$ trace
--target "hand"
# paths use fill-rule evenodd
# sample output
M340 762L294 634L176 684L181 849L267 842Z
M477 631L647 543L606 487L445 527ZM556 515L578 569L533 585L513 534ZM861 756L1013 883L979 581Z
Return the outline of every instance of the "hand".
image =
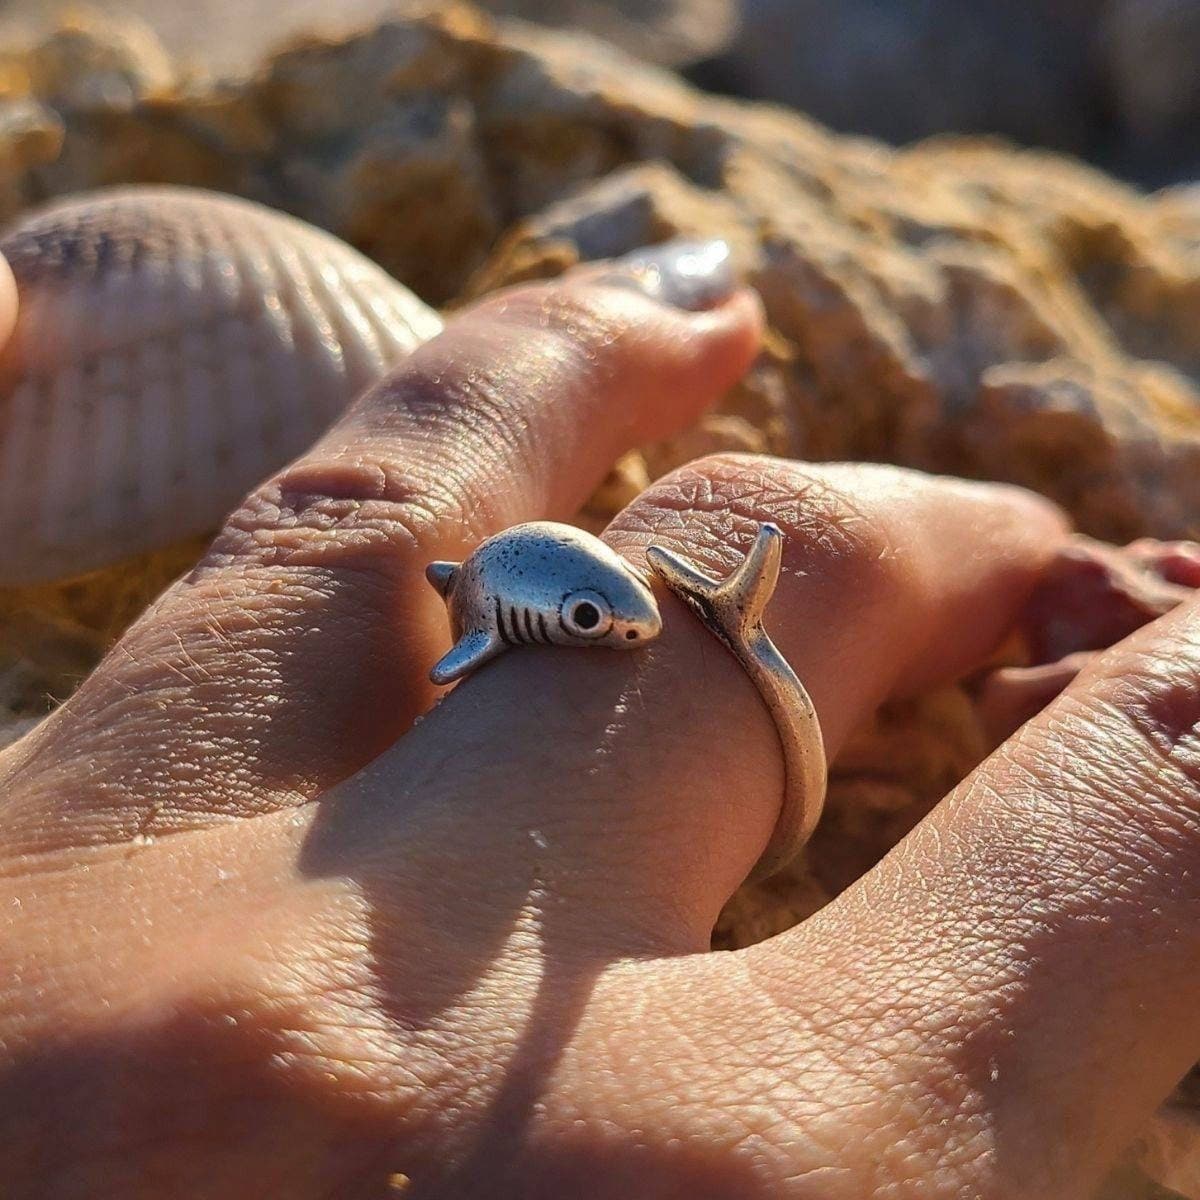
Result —
M620 451L684 427L743 371L756 350L760 318L750 295L717 285L688 293L689 313L592 274L495 297L461 316L359 404L306 456L263 485L235 513L201 564L154 605L64 707L0 758L6 981L1 1007L0 1170L9 1197L821 1197L1081 1197L1198 1053L1200 838L1196 833L1198 610L1185 606L1102 657L858 884L801 927L745 952L706 954L711 923L769 838L783 784L775 731L748 678L687 611L663 594L664 635L635 653L523 648L480 670L433 710L425 672L448 644L444 612L422 569L517 521L572 514ZM1060 515L1024 492L894 471L721 455L658 481L605 534L634 563L655 540L722 574L734 565L761 519L784 527L787 556L769 627L816 701L830 755L883 698L959 676L986 660L1065 537ZM667 259L665 298L681 294Z

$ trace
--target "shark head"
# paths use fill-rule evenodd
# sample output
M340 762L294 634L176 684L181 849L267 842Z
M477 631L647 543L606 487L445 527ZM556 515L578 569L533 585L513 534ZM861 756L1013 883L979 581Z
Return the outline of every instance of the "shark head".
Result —
M633 649L655 638L661 631L662 623L657 604L650 590L622 560L611 571L593 571L586 587L574 589L564 596L558 610L559 625L568 638L583 644L598 645L616 649Z
M457 679L509 647L536 643L566 646L599 646L615 649L635 649L656 638L663 628L658 606L649 584L620 556L597 537L576 528L546 521L515 526L487 540L463 563L435 562L427 570L427 579L447 603L458 642L434 668L430 678L440 684Z

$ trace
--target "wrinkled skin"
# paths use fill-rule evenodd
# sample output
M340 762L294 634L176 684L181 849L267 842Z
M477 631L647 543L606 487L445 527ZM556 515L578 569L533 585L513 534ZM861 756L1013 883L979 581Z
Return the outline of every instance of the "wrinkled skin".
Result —
M160 599L60 711L1 757L4 991L0 1004L0 1172L8 1197L549 1197L1046 1198L1083 1197L1200 1051L1200 744L1200 610L1189 600L1098 656L873 871L803 926L745 952L706 953L712 921L768 840L783 782L774 730L748 679L689 614L664 594L662 638L638 654L522 648L471 676L431 713L427 668L449 644L444 613L422 570L517 520L568 517L621 451L684 427L745 369L757 349L759 310L742 291L694 314L585 278L498 296L460 317L357 405L307 456L258 488L233 515L201 565ZM605 537L637 565L653 539L723 573L766 518L786 531L785 571L769 614L772 633L813 694L831 754L882 699L974 672L1012 628L1069 536L1061 515L1027 493L891 470L726 456L699 461L655 484L615 520Z

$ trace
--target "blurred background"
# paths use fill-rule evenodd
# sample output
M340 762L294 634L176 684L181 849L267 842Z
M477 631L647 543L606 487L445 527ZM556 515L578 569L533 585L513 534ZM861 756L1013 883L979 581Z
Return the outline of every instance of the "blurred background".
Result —
M1149 187L1200 178L1200 0L767 0L482 0L480 6L502 15L593 33L643 58L677 69L710 90L794 106L839 131L866 134L899 144L941 132L992 134L1075 154L1133 182ZM152 27L169 50L218 75L244 72L280 39L311 29L335 32L417 6L415 0L95 0L87 8L138 16ZM64 6L49 0L0 0L0 43L51 23Z

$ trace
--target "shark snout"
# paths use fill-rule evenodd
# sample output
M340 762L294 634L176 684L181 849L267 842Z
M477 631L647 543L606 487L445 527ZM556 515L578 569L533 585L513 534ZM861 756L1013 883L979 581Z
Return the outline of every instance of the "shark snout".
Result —
M615 619L611 637L613 644L634 648L657 637L662 629L662 619L652 595L648 593L643 602L632 607Z

